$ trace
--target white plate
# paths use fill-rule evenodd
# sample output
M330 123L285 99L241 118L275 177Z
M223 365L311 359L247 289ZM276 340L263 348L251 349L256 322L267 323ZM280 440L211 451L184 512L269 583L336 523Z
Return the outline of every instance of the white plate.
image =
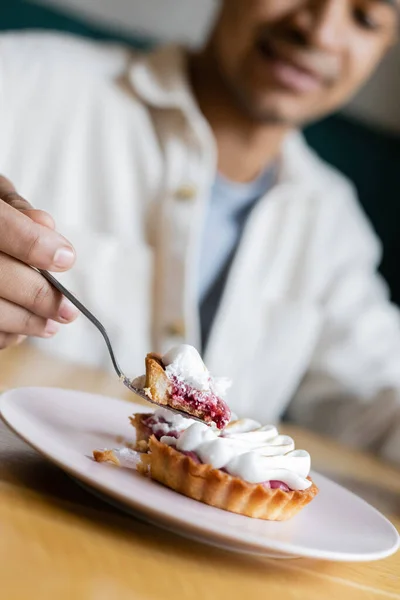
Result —
M116 503L148 520L182 535L241 552L249 552L285 558L299 556L342 561L371 561L391 555L399 547L399 536L392 524L376 510L358 497L321 475L313 474L313 478L320 489L319 495L298 515L290 521L280 523L268 522L232 514L189 499L131 470L95 463L92 458L92 449L117 446L116 437L121 436L128 440L134 438L134 431L127 419L134 412L149 412L145 407L115 399L78 392L47 388L22 388L4 393L0 400L0 409L3 418L10 427L28 443L51 461L110 501Z

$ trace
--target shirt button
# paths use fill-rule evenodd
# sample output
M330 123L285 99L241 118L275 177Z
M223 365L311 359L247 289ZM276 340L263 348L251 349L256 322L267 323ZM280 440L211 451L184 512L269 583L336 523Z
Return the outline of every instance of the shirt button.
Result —
M165 331L165 332L168 337L178 337L184 339L185 335L185 326L183 321L179 320L171 323L166 326Z
M175 198L180 201L188 201L192 200L196 197L197 193L197 189L196 186L189 184L185 184L187 185L183 185L176 190L175 194Z

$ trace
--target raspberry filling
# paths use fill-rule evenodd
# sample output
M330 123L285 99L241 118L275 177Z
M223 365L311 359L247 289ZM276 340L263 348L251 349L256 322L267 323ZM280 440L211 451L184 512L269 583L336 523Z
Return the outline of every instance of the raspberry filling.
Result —
M162 436L166 435L177 438L179 437L179 432L174 430L170 430L169 428L165 429L162 425L167 425L167 421L163 417L159 417L156 419L152 416L142 421L142 423L148 430L149 437L152 433L159 441Z
M193 460L196 464L201 464L201 460L200 459L196 453L191 451L181 451L181 453L187 456Z
M287 492L291 491L289 487L283 482L279 481L272 480L270 481L263 482L263 486L267 488L268 489L280 489L283 491Z
M226 403L211 390L205 391L201 391L194 388L178 378L170 376L171 386L170 394L171 396L170 406L196 416L208 423L214 422L218 429L222 429L229 423L231 414L230 410Z

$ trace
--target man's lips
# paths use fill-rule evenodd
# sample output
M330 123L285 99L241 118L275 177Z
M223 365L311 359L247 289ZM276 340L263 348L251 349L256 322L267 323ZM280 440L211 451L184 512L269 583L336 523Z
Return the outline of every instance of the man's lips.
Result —
M266 61L268 61L269 71L277 82L284 87L292 91L299 93L307 93L315 91L325 84L326 84L328 77L315 67L314 61L306 59L292 51L278 49L266 41L262 41L257 44L259 52Z

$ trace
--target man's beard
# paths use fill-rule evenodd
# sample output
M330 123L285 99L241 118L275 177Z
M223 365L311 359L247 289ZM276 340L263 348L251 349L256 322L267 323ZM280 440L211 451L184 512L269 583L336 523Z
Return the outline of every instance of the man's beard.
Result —
M233 86L231 88L231 94L237 106L246 117L255 124L264 125L280 125L291 128L298 127L302 124L284 116L278 111L271 108L263 108L258 106L249 99L248 95L239 90Z

